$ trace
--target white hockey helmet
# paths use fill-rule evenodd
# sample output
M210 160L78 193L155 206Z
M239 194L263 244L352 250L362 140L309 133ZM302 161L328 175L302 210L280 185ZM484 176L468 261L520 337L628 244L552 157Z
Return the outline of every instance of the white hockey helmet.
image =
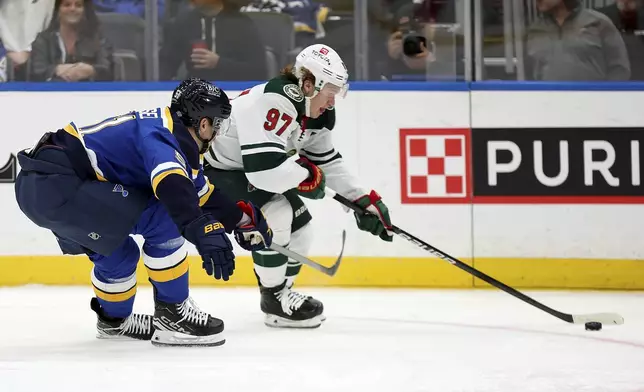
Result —
M320 44L315 44L305 48L298 54L295 62L294 71L295 76L301 81L303 76L302 68L308 70L315 78L315 95L328 84L330 84L338 89L337 95L341 97L345 97L349 89L348 76L348 71L343 61L336 51L328 46Z

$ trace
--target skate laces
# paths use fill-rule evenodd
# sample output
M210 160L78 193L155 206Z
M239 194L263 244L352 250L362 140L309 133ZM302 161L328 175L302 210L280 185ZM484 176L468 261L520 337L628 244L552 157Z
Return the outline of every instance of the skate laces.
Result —
M129 333L132 334L146 334L150 333L151 329L151 325L152 317L144 314L132 314L124 320L120 327L122 330L121 334Z
M192 298L188 297L185 301L178 306L178 310L182 317L182 318L179 322L186 320L195 324L205 326L208 320L209 315L198 308L198 307Z
M285 288L276 293L276 297L281 303L282 309L286 314L291 315L294 310L298 310L307 299L309 297L304 295L297 292L291 290L285 287Z

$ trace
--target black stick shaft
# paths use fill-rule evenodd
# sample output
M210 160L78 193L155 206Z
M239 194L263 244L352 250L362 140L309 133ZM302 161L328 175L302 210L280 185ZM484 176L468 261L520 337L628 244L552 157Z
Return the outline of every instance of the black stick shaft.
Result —
M478 278L503 291L529 304L562 320L570 323L574 322L572 315L561 312L551 308L507 285L438 249L394 225L391 231L417 246L423 249ZM329 190L329 194L337 201L349 208L361 214L370 213L352 201L334 192Z

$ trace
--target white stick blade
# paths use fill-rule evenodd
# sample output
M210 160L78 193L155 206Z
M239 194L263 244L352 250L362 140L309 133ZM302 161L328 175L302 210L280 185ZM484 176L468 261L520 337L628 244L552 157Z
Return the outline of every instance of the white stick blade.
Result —
M595 314L573 315L573 322L576 324L584 324L588 322L599 322L603 324L611 324L620 325L624 323L624 318L618 314L614 313L597 313Z

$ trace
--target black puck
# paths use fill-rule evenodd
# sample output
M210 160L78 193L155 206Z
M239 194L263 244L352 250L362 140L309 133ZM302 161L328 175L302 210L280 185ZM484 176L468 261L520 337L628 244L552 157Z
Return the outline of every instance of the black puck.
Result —
M602 329L602 324L599 322L589 322L585 323L585 329L591 331L598 331Z

